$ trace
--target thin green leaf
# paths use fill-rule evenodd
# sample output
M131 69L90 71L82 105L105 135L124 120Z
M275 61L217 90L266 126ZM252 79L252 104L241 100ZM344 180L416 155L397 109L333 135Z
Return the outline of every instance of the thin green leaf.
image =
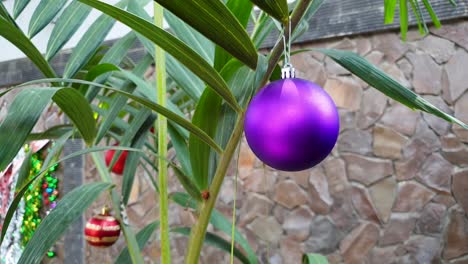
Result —
M182 169L183 172L190 177L193 178L188 148L186 141L183 135L170 123L168 125L168 133L169 133L172 144L175 150L177 155L176 156L181 165Z
M407 0L400 0L400 6L399 4L400 12L400 26L401 36L404 41L406 40L406 37L408 29L408 15L407 4Z
M18 27L14 19L11 17L3 3L3 2L0 1L0 17L2 17L4 18L11 23L17 27Z
M121 69L113 64L107 63L103 63L95 66L89 70L84 79L88 81L93 81L98 77L104 74L109 73L113 71L118 71Z
M73 77L91 58L95 53L98 48L102 43L112 28L115 23L114 19L106 15L101 15L88 29L73 50L71 55L65 67L63 75L65 79L66 78ZM126 1L120 1L116 6L121 7L126 5Z
M232 12L239 22L243 28L246 28L253 8L253 4L248 0L230 0L226 2L226 7ZM232 57L230 54L220 47L216 45L215 54L214 66L217 71L220 71L224 66Z
M261 80L266 71L268 65L266 57L262 56L259 56L259 63L256 71L252 71L247 67L241 64L236 60L232 60L226 64L222 71L222 75L226 79L237 99L240 103L242 107L245 107L255 92L255 88L258 87ZM216 129L215 140L220 146L225 147L234 129L237 118L237 113L226 107L224 105L219 113L219 121ZM211 182L216 170L218 162L218 156L211 152L209 163L209 182Z
M30 149L26 154L24 158L23 162L21 166L18 174L18 178L17 178L15 190L19 190L20 187L23 186L23 185L27 179L30 173L31 165L32 150Z
M223 3L219 1L205 0L191 1L155 0L185 22L190 25L201 33L206 37L216 43L235 57L250 67L255 69L257 62L257 52L246 31L235 17Z
M424 5L426 8L436 28L440 28L441 27L441 23L432 6L428 0L422 0Z
M74 129L72 125L59 125L50 128L42 132L36 133L30 133L27 138L27 142L32 141L46 139L51 139L51 140L60 138L62 135L73 130ZM73 136L77 138L79 138L79 134L74 134Z
M213 226L226 234L226 235L231 236L231 224L222 213L214 209L212 213L210 218L210 222ZM258 261L255 253L248 242L236 227L235 232L235 240L246 253L250 264L254 264L258 263ZM185 193L176 192L170 194L170 198L179 205L183 207L189 207L193 209L197 208L196 200L192 199L189 195Z
M177 86L183 90L194 102L198 102L199 99L205 87L204 83L200 79L199 77L194 74L172 56L166 53L166 66L168 74L177 84Z
M212 138L214 137L218 121L222 101L220 97L210 89L206 89L199 101L192 120L192 123L203 130L206 134ZM190 162L192 167L193 177L199 189L204 190L208 189L209 179L208 171L209 167L210 147L204 142L194 135L189 135L189 148Z
M56 0L52 1L48 0L41 0L35 10L31 17L29 24L28 32L29 38L32 38L38 33L46 26L48 25L57 14L65 5L67 2L67 0Z
M136 172L139 162L139 160L142 154L138 152L130 152L127 157L123 174L122 189L122 202L127 205L135 178L138 174ZM155 116L151 115L153 116L148 117L134 136L130 145L134 148L142 149L146 142L146 138L147 132L150 128L154 124ZM113 157L119 157L120 155L116 153ZM122 142L126 141L124 139Z
M135 176L137 176L136 171L138 165L138 161L141 155L140 153L136 152L129 152L125 164L125 168L123 177L122 190L122 201L126 206L128 202L132 188ZM140 148L143 146L145 142L144 137L142 137L131 147ZM119 157L121 155L114 155L115 157Z
M223 105L218 104L216 111L210 111L210 106L206 106L202 107L198 106L200 110L204 109L204 112L200 112L200 115L209 116L212 120L216 120L215 122L206 124L207 128L215 130L211 132L217 143L226 146L227 141L232 133L237 115L233 110ZM252 86L252 79L250 74L249 76L249 68L243 65L242 63L235 59L231 59L228 63L226 63L221 71L221 74L226 81L230 83L231 90L235 93L236 99L242 104L241 100L242 94L248 94L247 90ZM203 160L199 159L199 165L205 167L207 171L204 177L208 177L208 184L210 184L215 173L219 157L214 153L205 148L207 146L200 145L206 150L199 154L206 158ZM238 83L234 82L230 82L232 76L243 66L246 71L243 72L242 77L238 79ZM218 100L216 95L211 94L209 100L213 101Z
M395 12L397 1L398 0L385 0L384 3L384 22L385 24L389 24L393 23L394 19Z
M328 261L326 257L319 254L307 253L309 254L304 254L302 258L302 263L305 264L328 264Z
M119 145L125 146L130 145L134 138L137 133L145 122L150 116L151 112L151 110L146 108L143 108L135 115L133 119L129 125L128 129L126 130L119 143ZM114 167L115 164L122 153L122 151L116 151L110 164L109 165L109 170Z
M156 90L153 86L143 79L130 72L122 70L115 75L122 75L137 85L138 92L142 94L153 102L157 101L156 100ZM180 116L180 117L185 118L184 114L177 106L172 103L172 101L167 101L167 108ZM188 133L179 126L175 124L172 120L169 120L177 131L183 135L188 137Z
M225 240L221 237L213 233L209 232L207 232L205 238L204 243L211 245L228 253L232 252L231 251L231 243ZM234 256L242 262L242 263L249 264L251 263L247 257L236 247L234 247ZM170 231L172 232L180 234L187 236L190 236L191 228L187 227L178 227L180 228L175 228Z
M13 217L20 202L29 186L33 181L33 179L26 184L20 188L20 190L16 192L16 196L10 204L7 212L3 220L2 227L1 231L0 244L2 243L8 229L10 223ZM37 176L33 178L35 180L40 174L37 175Z
M17 95L11 105L6 118L0 125L0 155L2 158L0 161L0 170L3 170L6 165L9 164L19 150L27 139L29 134L32 130L43 111L52 99L56 102L75 124L86 142L91 143L95 135L94 119L90 108L83 96L71 88L31 88L22 91Z
M328 56L355 75L360 78L371 86L377 89L386 95L412 109L417 109L434 115L453 123L455 123L468 130L468 126L461 121L437 108L426 100L400 84L382 71L357 54L349 51L345 51L328 49L313 49Z
M84 140L88 145L92 144L95 138L97 133L95 120L93 116L93 112L87 101L81 93L76 90L72 88L63 88L56 92L52 99L69 118L77 128Z
M259 16L252 32L252 39L256 47L259 48L261 47L265 39L268 37L275 26L273 19L264 12L261 12Z
M294 41L309 30L309 22L310 20L315 14L325 1L326 0L314 0L309 6L293 33L293 35L291 41Z
M109 49L99 63L107 63L117 65L119 65L126 56L128 52L135 42L137 38L135 32L131 31L122 38L120 39ZM87 94L86 92L86 97L88 101L92 101L95 97L99 91L98 89L88 89ZM111 76L111 73L108 73L98 77L94 82L102 84ZM147 60L146 56L142 58L142 62ZM136 66L140 65L144 66L141 62ZM143 69L145 71L149 68L147 67ZM98 137L99 141L101 139Z
M57 20L48 41L46 54L45 56L47 60L51 60L57 53L69 40L82 24L90 13L91 9L90 7L79 2L75 0L66 7L64 11Z
M457 4L456 0L448 0L452 5L452 6L456 7L457 5Z
M0 125L0 158L0 171L3 171L16 155L23 145L28 135L32 130L46 106L47 106L57 90L56 88L47 88L33 89L35 88L21 91L15 98L11 104L7 115L4 120Z
M159 226L159 221L156 221L146 226L136 234L136 238L140 251L143 250L144 247L153 233ZM115 261L115 264L126 264L131 263L131 259L130 254L127 247L125 247Z
M76 221L81 215L91 204L98 197L100 193L112 187L112 184L106 183L90 183L77 188L67 194L58 202L56 207L47 215L37 229L25 248L23 253L18 263L40 263L47 251L56 242L72 223Z
M156 102L157 97L156 90L152 85L141 77L138 76L131 72L121 69L119 70L121 71L116 74L117 76L121 75L123 76L132 82L136 85L139 93L140 93L153 102ZM170 101L168 102L167 103L167 108L180 116L185 118L185 116L181 110Z
M21 30L4 18L0 16L0 35L10 42L23 52L39 69L46 77L50 78L54 78L56 75L54 71L48 63L44 58L39 50L35 46L24 34Z
M170 12L164 12L164 17L170 28L173 33L181 40L191 47L210 64L213 64L214 54L214 45L206 38L202 35Z
M48 167L56 160L60 158L60 154L62 153L63 147L73 134L73 131L69 131L65 133L59 138L53 142L47 152L47 156L43 163L42 167Z
M202 201L201 191L200 190L190 177L185 174L180 168L174 165L172 166L171 166L176 176L181 184L190 196L197 200L198 201Z
M209 85L233 107L237 111L241 111L241 110L226 84L216 71L204 60L200 56L181 41L145 20L121 9L112 6L95 0L78 0L104 12L130 27L150 40L165 50L191 70Z
M15 0L15 2L13 8L13 17L16 19L21 14L24 9L29 3L32 0Z
M55 78L50 79L45 79L33 81L27 83L21 84L24 86L29 84L42 83L55 82L53 81L75 83L91 85L95 88L102 88L113 91L120 94L124 95L129 98L165 116L170 120L198 136L202 140L209 145L216 151L220 153L223 151L205 132L196 126L191 123L183 117L176 113L172 111L146 99L123 91L110 87L98 83L81 80L73 79Z
M166 62L167 72L178 85L184 91L196 102L198 101L204 88L204 83L194 74L170 55L166 53ZM170 18L174 15L168 16L169 18L168 22L176 34L179 33L178 37L182 39L186 38L185 42L189 45L195 45L195 49L198 46L204 46L208 49L214 45L208 41L205 43L197 45L198 37L189 38L192 34L185 31L193 31L193 34L198 34L200 38L204 38L198 32L194 32L193 29L186 28L182 29ZM151 18L141 5L136 4L134 0L129 4L128 11L133 13L142 18L150 22L152 21ZM154 58L155 54L155 46L150 40L140 34L137 35L139 39L149 54ZM170 12L164 12L165 16ZM197 51L200 55L200 50L196 50ZM183 24L181 20L179 24Z
M418 1L416 0L409 0L413 11L415 15L417 22L418 28L421 35L425 35L428 34L429 30L424 19L421 8Z
M268 0L269 1L261 0L250 0L257 6L264 11L269 14L283 24L287 24L288 22L289 13L288 9L288 5L286 0L272 0L274 1Z
M96 142L100 142L112 125L124 106L126 105L128 98L119 94L113 98L111 102L109 102L110 107L103 116L103 121L99 127L98 133L96 138ZM132 73L137 76L141 76L145 71L142 69L147 69L152 62L152 60L149 56L145 56L138 64L133 70ZM134 89L135 89L135 85L129 81L124 83L121 87L116 87L125 92L133 93Z

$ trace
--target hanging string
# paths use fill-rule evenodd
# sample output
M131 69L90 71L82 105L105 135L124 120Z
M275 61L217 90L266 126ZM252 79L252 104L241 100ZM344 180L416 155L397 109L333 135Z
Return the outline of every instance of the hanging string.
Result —
M262 162L262 172L265 189L265 194L268 198L269 194L268 192L268 188L270 185L269 178L267 177L266 168L266 164ZM266 255L268 260L270 257L270 251L271 247L270 242L269 240L266 240ZM270 215L270 212L268 208L268 205L266 205L265 208L265 215L268 216Z
M283 23L283 34L282 39L283 37L284 55L284 66L282 67L286 67L292 65L290 64L291 38L291 22L290 17L288 20L287 31Z
M237 151L236 170L234 181L234 189L233 202L232 219L231 240L230 264L234 264L234 255L235 239L235 235L236 215L236 210L237 190L238 177L239 169L239 161L241 144L242 140L240 140Z
M283 24L282 36L284 49L284 62L282 70L282 77L283 79L288 78L294 78L295 76L295 70L292 65L290 61L291 55L291 20L289 16L288 20L288 24L286 26Z

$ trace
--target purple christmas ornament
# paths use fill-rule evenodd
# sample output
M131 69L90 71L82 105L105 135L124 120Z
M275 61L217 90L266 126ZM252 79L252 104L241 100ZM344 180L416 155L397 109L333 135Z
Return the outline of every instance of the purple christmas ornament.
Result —
M276 169L286 171L299 171L313 167L327 157L335 145L339 132L339 115L333 100L319 85L302 79L294 78L287 78L270 83L259 92L252 100L246 112L245 125L245 133L248 144L257 157L266 164Z

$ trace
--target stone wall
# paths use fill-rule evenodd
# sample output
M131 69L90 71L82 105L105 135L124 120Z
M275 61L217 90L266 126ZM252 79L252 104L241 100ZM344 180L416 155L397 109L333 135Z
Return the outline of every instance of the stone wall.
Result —
M302 252L315 252L327 255L331 263L468 263L468 194L468 132L430 115L414 112L387 98L355 77L329 59L317 53L310 52L294 56L293 61L301 77L319 83L331 94L340 110L341 131L338 143L331 155L320 165L310 170L296 173L279 172L263 166L244 142L241 148L238 171L237 215L237 226L250 242L263 263L299 263ZM447 24L422 39L415 30L410 31L408 43L401 43L397 32L383 33L336 39L294 47L325 47L351 50L359 53L434 104L468 123L468 21ZM138 175L127 212L131 223L137 230L159 217L155 192L150 186L147 175L142 171ZM231 220L236 169L234 163L223 185L217 208ZM110 263L125 244L122 237L116 245L108 249L87 248L87 263ZM193 211L171 204L170 209L171 226L190 226L194 220ZM229 255L215 248L206 245L202 255L202 263L228 263ZM182 263L186 250L186 238L173 235L173 263ZM144 251L148 263L159 258L159 246L154 236ZM98 180L99 176L88 158L86 173L86 182ZM98 212L101 205L110 200L104 195L86 214L87 219ZM6 101L0 101L0 116L5 114ZM173 181L169 191L181 190ZM122 181L119 176L113 175L116 182Z
M341 131L338 143L331 156L318 166L310 170L296 173L279 172L263 166L244 142L241 148L238 170L237 226L246 236L263 263L299 263L303 252L315 252L327 255L331 263L468 263L468 221L466 214L468 207L468 145L468 132L432 116L413 111L387 98L355 77L329 59L317 53L309 53L293 56L293 62L302 77L322 85L333 98L340 110ZM408 43L401 43L397 32L360 36L304 45L295 48L324 47L352 50L359 53L434 104L464 121L468 122L468 45L468 22L458 22L447 25L422 39L415 30L410 31ZM140 227L157 217L154 191L144 183L145 178L141 177L128 211L130 221ZM236 170L234 163L223 187L216 207L231 220ZM194 216L190 210L171 204L171 226L187 226L193 223ZM228 254L206 245L202 257L202 263L228 263ZM176 236L173 240L173 263L182 263L186 248L186 238ZM158 245L154 241L144 250L148 257L158 258ZM102 258L102 251L91 249L90 258ZM178 190L177 184L173 183L170 191ZM109 250L116 252L121 245Z
M310 170L294 173L276 171L264 166L252 153L245 142L241 146L238 170L238 188L236 204L237 226L250 242L263 263L299 263L303 252L315 252L327 255L331 263L468 263L468 195L468 132L430 115L413 111L387 98L355 77L329 59L317 53L310 52L294 56L293 61L300 77L319 83L332 96L340 111L341 131L338 143L330 156L318 166ZM360 54L440 108L468 123L468 22L456 22L447 25L422 39L414 29L409 34L409 42L401 43L397 32L359 36L299 46L294 48L326 47L351 50ZM140 177L127 213L132 224L140 228L158 216L154 190L150 188L145 177ZM234 163L223 186L217 207L230 220L232 215L236 168ZM171 204L171 226L190 226L194 220L193 211ZM110 261L122 246L122 241L112 249L88 249L88 262ZM228 254L206 245L202 255L202 263L228 263ZM186 250L186 237L173 236L173 263L182 263ZM159 257L158 245L154 239L145 250L148 262ZM90 168L86 180L95 180L96 172ZM171 191L180 190L176 183L172 183Z

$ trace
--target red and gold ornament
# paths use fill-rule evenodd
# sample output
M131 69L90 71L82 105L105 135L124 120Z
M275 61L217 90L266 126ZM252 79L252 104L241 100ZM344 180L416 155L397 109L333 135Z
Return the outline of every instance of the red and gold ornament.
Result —
M128 154L128 151L125 150L121 152L121 154L117 160L112 168L112 172L113 172L120 175L122 174L125 168L125 165ZM105 153L105 158L106 166L109 166L111 163L114 157L116 150L107 150ZM118 146L118 143L117 143L112 146Z
M95 216L89 220L86 224L84 232L85 234L85 238L89 245L97 247L108 247L114 244L118 239L120 235L121 229L119 221L113 216L109 213L109 209L106 207L102 209L102 213Z

